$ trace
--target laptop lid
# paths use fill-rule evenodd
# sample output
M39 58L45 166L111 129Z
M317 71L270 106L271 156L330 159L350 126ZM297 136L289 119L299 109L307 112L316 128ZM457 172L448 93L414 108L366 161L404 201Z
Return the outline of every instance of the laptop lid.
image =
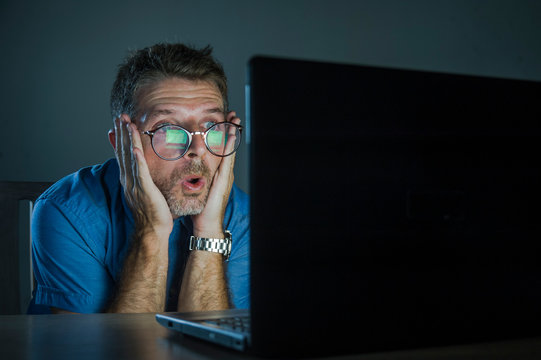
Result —
M252 346L257 352L269 355L316 355L450 344L539 334L541 315L541 222L541 175L539 159L541 112L541 83L525 81L259 57L250 61L247 91L247 140L250 148Z

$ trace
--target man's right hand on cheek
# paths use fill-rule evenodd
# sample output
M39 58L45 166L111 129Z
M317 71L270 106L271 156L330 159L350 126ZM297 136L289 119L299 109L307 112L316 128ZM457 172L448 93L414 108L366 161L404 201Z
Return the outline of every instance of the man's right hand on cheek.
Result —
M173 219L168 205L164 197L152 180L144 154L140 134L137 128L128 115L124 114L115 121L115 140L116 144L115 153L120 167L120 181L123 187L126 200L134 216L136 231L141 232L152 232L159 237L167 241L173 225Z
M138 130L127 115L123 115L115 121L114 147L120 170L120 179L128 205L133 213L135 229L131 241L130 250L125 258L121 277L117 287L116 294L111 303L104 311L109 312L157 312L164 311L168 262L168 242L173 223L172 216L165 199L152 180L144 155Z

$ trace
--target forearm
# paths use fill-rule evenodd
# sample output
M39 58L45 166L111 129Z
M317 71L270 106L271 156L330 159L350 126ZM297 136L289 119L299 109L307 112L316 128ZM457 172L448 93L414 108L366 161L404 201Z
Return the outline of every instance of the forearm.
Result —
M178 311L191 311L220 310L229 308L229 294L225 274L225 268L222 254L199 250L195 250L190 253L184 272L179 296ZM213 177L211 187L209 191L205 207L201 213L192 216L193 230L193 235L197 237L219 239L225 237L223 223L225 211L233 183L234 173L235 154L222 158L222 159ZM228 112L227 120L239 126L240 121L235 112ZM232 146L231 136L226 146Z
M224 266L223 261L223 255L205 251L192 251L188 259L185 271L183 277L182 284L179 296L178 307L178 312L214 310L222 310L230 307Z
M111 303L106 312L124 313L161 312L165 311L166 286L168 263L168 253L167 242L159 241L155 235L135 235L133 241L131 248L124 262L120 279L115 295Z

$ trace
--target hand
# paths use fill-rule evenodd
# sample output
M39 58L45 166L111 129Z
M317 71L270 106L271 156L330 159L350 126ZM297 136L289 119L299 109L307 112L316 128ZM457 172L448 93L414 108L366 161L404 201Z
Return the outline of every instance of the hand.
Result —
M234 180L234 173L235 153L222 159L213 178L206 204L203 210L200 214L192 216L193 227L195 236L220 238L224 238L223 227L223 220L229 196ZM240 120L234 111L228 113L226 120L233 123L240 125ZM233 144L230 140L228 144Z
M131 121L128 115L124 114L119 118L115 120L115 153L120 169L120 181L124 189L125 198L134 216L136 233L145 234L153 234L168 241L169 234L172 230L173 222L169 207L164 197L152 180L144 155L140 134L136 126Z

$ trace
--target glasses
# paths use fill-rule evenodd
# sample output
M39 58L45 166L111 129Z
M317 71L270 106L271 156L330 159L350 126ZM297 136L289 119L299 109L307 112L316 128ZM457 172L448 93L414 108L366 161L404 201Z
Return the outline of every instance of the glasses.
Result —
M140 133L150 135L152 147L157 156L165 160L177 160L184 156L187 152L192 142L193 135L201 135L208 150L214 155L221 157L225 157L234 153L240 145L242 126L227 122L221 122L213 125L203 132L198 131L194 132L189 131L180 126L166 124L152 131L143 131Z

